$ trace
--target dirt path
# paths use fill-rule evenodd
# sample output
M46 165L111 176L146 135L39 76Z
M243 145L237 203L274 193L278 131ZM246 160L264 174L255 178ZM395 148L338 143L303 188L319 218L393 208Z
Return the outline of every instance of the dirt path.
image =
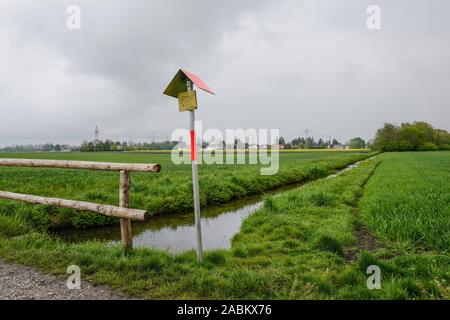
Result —
M366 228L362 222L360 222L355 225L354 229L354 233L357 243L353 246L345 248L345 257L347 261L355 261L358 257L361 251L366 251L373 252L377 250L378 246L376 237ZM378 166L380 162L378 162L375 167L371 173L363 183L362 188L364 190L367 183L373 175ZM353 208L353 214L357 217L361 216L356 204ZM363 195L363 194L359 194L357 201L358 203ZM373 157L369 159L376 158Z
M105 287L95 287L90 283L86 281L81 281L81 289L69 290L66 285L66 279L50 275L44 274L30 267L27 267L13 263L6 263L0 259L0 300L19 300L23 299L32 300L92 300L96 299L103 300L108 300L129 299L114 292Z

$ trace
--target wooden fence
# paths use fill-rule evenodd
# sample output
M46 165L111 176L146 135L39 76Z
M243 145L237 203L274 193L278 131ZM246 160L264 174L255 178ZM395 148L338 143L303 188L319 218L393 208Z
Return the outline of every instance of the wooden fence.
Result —
M77 161L43 160L31 159L0 159L0 166L21 167L57 168L72 169L81 169L111 171L120 171L119 198L119 206L106 205L88 202L45 197L1 191L0 192L0 198L15 200L36 204L68 208L85 211L90 211L106 215L120 218L121 238L124 247L126 251L132 250L131 220L145 221L147 211L143 210L129 208L130 202L131 183L130 172L159 172L161 168L159 164L130 164L97 162Z

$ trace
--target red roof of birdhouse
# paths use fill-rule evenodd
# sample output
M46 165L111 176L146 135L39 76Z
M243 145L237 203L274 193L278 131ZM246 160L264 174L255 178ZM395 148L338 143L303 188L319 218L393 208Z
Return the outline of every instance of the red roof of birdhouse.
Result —
M171 81L165 90L164 94L177 98L178 98L179 93L187 91L186 84L186 80L190 80L199 88L209 93L214 94L214 93L202 79L198 76L186 70L180 69Z

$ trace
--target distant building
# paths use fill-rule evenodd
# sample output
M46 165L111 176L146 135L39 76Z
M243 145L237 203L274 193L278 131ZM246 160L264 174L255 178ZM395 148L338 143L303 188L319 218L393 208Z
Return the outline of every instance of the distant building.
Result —
M340 150L348 149L349 148L344 145L340 144L336 144L334 145L333 146L332 144L331 149L335 149Z
M178 151L190 150L190 146L187 146L185 143L181 142L172 149Z
M270 147L273 149L284 149L285 147L284 145L280 144L274 144Z
M94 134L95 136L93 143L94 145L94 151L96 152L98 151L99 137L99 133L98 126L96 126Z
M204 150L209 151L213 151L222 150L223 148L223 144L221 143L213 143L209 144L205 149L204 147Z
M95 137L94 141L97 142L99 141L99 133L98 126L96 126L95 131Z

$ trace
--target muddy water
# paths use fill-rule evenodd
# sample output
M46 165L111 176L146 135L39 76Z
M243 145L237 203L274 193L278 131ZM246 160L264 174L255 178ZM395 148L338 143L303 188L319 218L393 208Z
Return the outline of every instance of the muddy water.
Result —
M228 204L202 210L202 234L204 249L230 248L232 237L239 231L242 221L250 214L263 206L265 196L278 196L290 190L300 188L303 184L295 184L277 189L266 194L249 197ZM177 214L153 217L147 223L133 223L133 243L135 247L153 247L174 253L196 248L196 243L193 211L182 214ZM84 230L67 230L54 235L68 242L81 242L89 240L98 240L113 244L120 242L120 229L115 226ZM360 163L356 163L325 178L331 178L356 167Z
M269 192L264 195L254 196L235 201L231 204L216 206L212 208L202 209L202 217L201 222L203 243L204 249L230 248L232 237L239 231L242 221L251 213L262 207L264 196L281 194L291 189L299 188L302 184L296 184ZM151 217L148 222L142 223L133 223L132 229L133 235L133 243L134 247L154 247L174 253L196 248L196 243L193 212L186 212L188 213ZM112 226L82 230L67 230L54 233L54 235L66 241L75 243L90 240L98 240L114 244L120 242L120 229L116 226Z

